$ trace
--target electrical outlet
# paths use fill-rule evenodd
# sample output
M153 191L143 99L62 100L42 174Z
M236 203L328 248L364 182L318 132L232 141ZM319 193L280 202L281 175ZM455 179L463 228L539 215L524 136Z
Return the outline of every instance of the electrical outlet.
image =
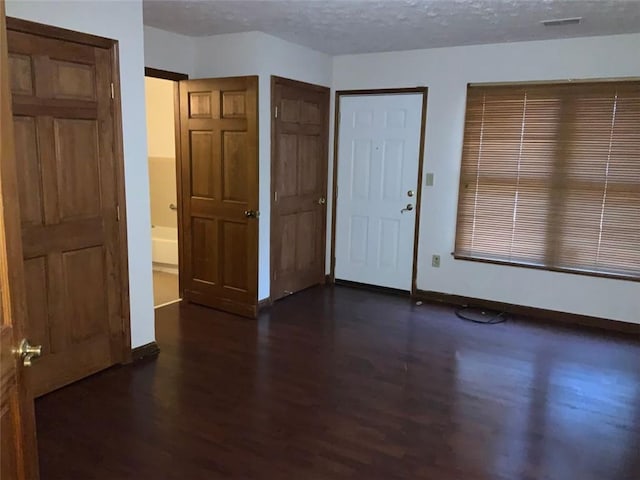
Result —
M432 267L437 268L441 267L440 266L440 255L432 255Z

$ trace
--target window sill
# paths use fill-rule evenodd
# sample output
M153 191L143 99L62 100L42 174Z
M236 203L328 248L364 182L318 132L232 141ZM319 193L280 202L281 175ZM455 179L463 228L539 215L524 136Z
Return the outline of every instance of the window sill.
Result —
M459 260L478 262L506 266L542 270L552 272L574 274L593 277L640 282L640 276L630 274L614 273L610 273L595 271L555 267L521 262L516 262L480 257L474 257L456 254L454 251L452 255L454 259Z

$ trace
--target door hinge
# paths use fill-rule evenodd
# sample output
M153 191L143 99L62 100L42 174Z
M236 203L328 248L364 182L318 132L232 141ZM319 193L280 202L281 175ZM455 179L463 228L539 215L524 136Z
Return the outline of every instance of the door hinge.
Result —
M118 223L120 220L120 208L119 204L117 205L116 206L116 219Z
M274 203L277 203L278 201L278 192L276 191L274 191Z
M275 117L277 120L278 116L278 106L276 106L275 109Z
M114 99L115 97L115 91L114 84L113 81L110 85L111 98Z

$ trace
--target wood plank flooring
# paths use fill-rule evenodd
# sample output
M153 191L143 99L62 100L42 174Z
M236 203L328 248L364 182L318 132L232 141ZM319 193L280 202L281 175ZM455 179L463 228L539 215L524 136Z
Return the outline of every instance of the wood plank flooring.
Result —
M311 289L278 302L256 322L196 306L170 306L157 310L157 338L161 351L157 359L111 369L41 398L36 402L42 479L344 479L521 480L640 480L640 343L629 338L512 320L505 324L486 326L461 321L449 306L415 305L407 299L343 287Z

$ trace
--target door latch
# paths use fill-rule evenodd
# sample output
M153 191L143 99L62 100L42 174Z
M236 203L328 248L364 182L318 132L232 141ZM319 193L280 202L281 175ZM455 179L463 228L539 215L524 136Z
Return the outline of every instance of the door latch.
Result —
M21 357L24 367L28 367L32 365L32 359L40 357L42 353L42 345L31 346L27 339L23 339L20 343L18 347L14 352Z
M404 213L406 211L412 211L413 209L413 205L411 204L407 204L406 207L401 210L401 213Z

